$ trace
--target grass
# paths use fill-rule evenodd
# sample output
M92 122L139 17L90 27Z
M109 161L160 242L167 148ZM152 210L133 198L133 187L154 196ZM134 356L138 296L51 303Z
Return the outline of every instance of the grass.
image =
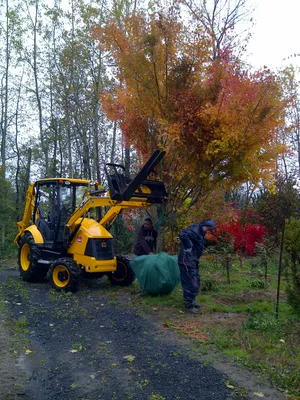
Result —
M269 272L267 285L259 283L263 281L260 271L253 271L245 262L243 272L239 270L239 265L234 265L231 271L231 284L227 283L226 274L213 268L209 265L202 266L202 281L215 282L213 291L203 291L196 301L204 305L201 315L187 315L183 311L183 298L180 284L170 295L150 295L144 294L139 297L138 303L144 312L152 311L163 324L166 329L172 329L176 331L182 336L191 338L199 348L199 352L204 354L212 350L220 352L249 368L254 370L269 378L292 399L300 395L300 316L295 313L286 301L285 283L283 278L279 309L279 319L275 315L276 289L277 284L276 267ZM137 292L137 285L136 281L130 291Z
M8 280L4 285L4 283L0 285L0 312L11 316L3 322L4 327L8 329L10 333L10 338L8 342L8 347L12 355L16 357L23 352L28 345L28 340L27 336L29 332L28 322L26 316L22 315L18 318L14 317L9 311L8 302L5 298L4 294L6 289L8 288L19 294L18 295L18 298L23 300L17 300L15 297L10 299L9 302L18 303L28 299L28 292L25 287L24 282L18 281Z

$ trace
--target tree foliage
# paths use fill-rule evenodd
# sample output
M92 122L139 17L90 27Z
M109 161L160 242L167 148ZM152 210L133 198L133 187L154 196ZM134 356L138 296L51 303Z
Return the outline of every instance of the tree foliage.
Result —
M265 190L257 200L255 207L261 219L262 224L266 226L270 234L277 240L285 224L285 221L293 216L299 215L299 195L295 180L292 177L286 178L279 176L275 182L272 190Z
M121 128L128 142L136 147L144 156L157 147L166 149L167 155L164 167L165 177L171 198L168 213L173 214L192 206L223 181L227 185L235 185L248 180L257 183L263 177L269 177L275 168L275 161L279 152L283 151L276 138L276 128L283 122L282 117L284 104L281 100L281 90L274 77L269 71L263 70L252 73L244 70L238 60L234 58L230 50L220 51L217 59L211 60L211 43L202 24L195 23L189 30L181 21L176 10L172 9L167 15L161 13L148 19L144 14L140 13L126 18L121 26L111 22L98 28L95 33L101 44L103 50L108 52L116 68L116 74L121 83L119 87L103 92L101 99L103 108L109 118L119 120Z
M262 243L265 236L267 232L266 228L262 225L256 224L257 225L242 224L238 221L233 221L232 223L223 225L219 227L219 233L225 235L226 239L228 235L233 238L233 244L235 252L240 252L246 255L252 256L256 254L256 243Z

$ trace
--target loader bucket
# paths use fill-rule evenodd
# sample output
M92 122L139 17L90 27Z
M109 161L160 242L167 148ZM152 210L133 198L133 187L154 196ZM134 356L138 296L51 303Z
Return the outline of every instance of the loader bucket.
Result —
M133 197L137 197L146 198L149 203L164 203L168 198L164 183L160 181L147 179L150 174L163 158L165 154L165 151L155 150L148 160L135 177L131 180L124 176L123 171L125 170L123 166L118 164L106 164L106 166L113 168L113 174L109 174L107 168L105 167L110 193L110 195L113 200L128 201Z

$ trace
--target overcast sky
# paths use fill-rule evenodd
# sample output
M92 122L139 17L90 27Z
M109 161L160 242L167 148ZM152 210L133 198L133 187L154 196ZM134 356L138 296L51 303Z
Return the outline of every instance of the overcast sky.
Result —
M264 65L272 69L294 62L300 64L300 28L299 24L300 16L300 0L256 0L256 10L253 16L256 22L253 32L253 36L249 44L249 61L255 67L261 67ZM290 56L295 54L299 54L296 58Z

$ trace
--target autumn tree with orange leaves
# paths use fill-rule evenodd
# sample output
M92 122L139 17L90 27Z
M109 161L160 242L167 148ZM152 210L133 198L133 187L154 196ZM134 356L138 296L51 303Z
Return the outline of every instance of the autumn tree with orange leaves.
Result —
M283 149L276 137L276 128L281 125L284 106L281 96L281 89L273 75L267 69L252 73L243 69L242 65L228 49L218 52L218 57L211 59L213 41L198 20L187 27L182 23L178 11L169 8L168 14L154 14L151 18L141 13L124 18L121 24L113 21L94 30L96 38L114 66L114 73L120 85L109 88L101 94L101 105L110 119L119 121L121 129L128 143L134 146L145 159L156 147L167 150L162 174L170 199L164 212L169 221L201 202L203 198L221 185L231 187L246 181L256 183L262 178L268 179L275 170L276 158Z

